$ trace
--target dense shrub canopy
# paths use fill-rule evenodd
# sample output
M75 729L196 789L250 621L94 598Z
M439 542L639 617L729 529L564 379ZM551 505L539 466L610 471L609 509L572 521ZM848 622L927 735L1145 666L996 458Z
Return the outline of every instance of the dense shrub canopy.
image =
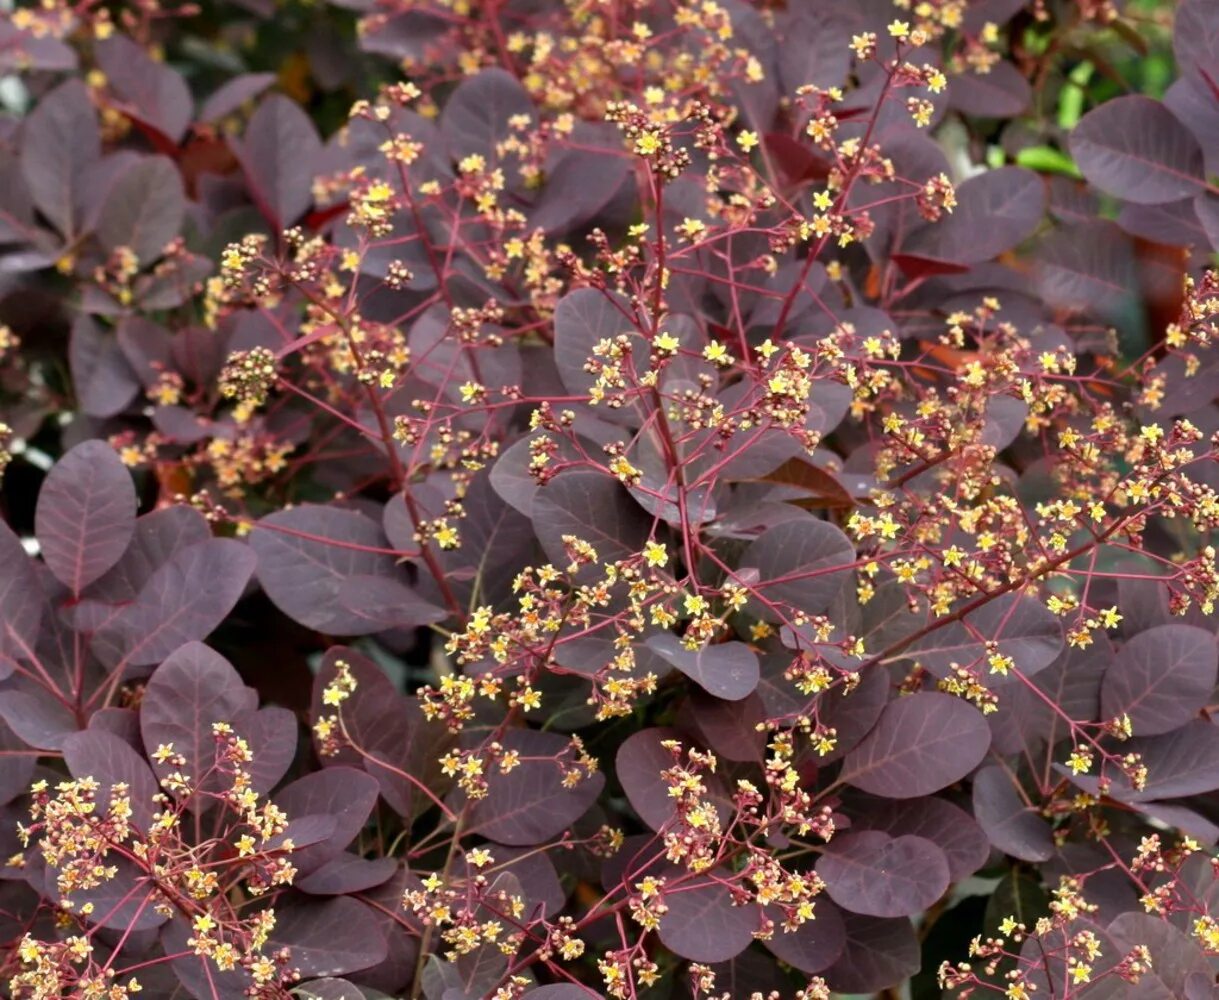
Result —
M11 997L554 1000L871 994L1029 998L1214 998L1219 954L1219 728L1216 724L1219 479L1219 277L1219 5L1078 0L415 0L107 6L47 0L0 24L5 117L0 123L0 413L4 464L0 581L0 971Z

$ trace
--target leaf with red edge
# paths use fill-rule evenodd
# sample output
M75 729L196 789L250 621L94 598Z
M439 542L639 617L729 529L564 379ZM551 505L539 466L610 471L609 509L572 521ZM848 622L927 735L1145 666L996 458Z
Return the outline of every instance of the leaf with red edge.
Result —
M1155 627L1137 634L1121 648L1106 672L1101 687L1101 717L1108 720L1128 714L1135 736L1154 736L1167 733L1187 723L1209 702L1219 676L1219 647L1214 634L1196 626L1170 624Z
M180 141L192 119L194 105L184 77L169 66L152 58L144 48L123 34L117 32L95 44L95 55L109 90L116 97L124 114L153 128L165 138L171 148Z
M505 775L494 765L487 768L487 796L472 803L467 829L495 841L512 846L526 846L548 841L566 830L592 806L604 786L605 778L600 772L582 774L579 781L569 788L563 783L564 772L579 768L569 751L569 740L557 734L525 729L509 729L499 741L507 752L517 751L521 762Z
M876 795L900 799L928 795L963 778L983 760L990 745L990 731L982 714L970 704L952 696L936 692L920 692L889 703L871 733L845 758L841 780Z
M39 493L35 517L35 530L44 560L52 573L76 595L116 564L127 548L135 531L137 499L130 473L109 445L99 439L80 443L64 455L50 471Z
M852 912L881 917L913 916L921 912L941 897L950 883L948 863L942 851L931 841L921 837L908 835L892 837L880 830L836 835L825 847L816 868L834 902Z
M1106 101L1083 117L1070 136L1070 146L1077 165L1089 181L1106 193L1140 204L1158 204L1196 195L1204 185L1203 156L1197 142L1182 123L1161 103L1142 95L1128 95Z
M122 608L94 637L93 649L105 663L141 666L158 663L184 643L204 638L219 626L240 598L254 570L255 557L249 546L233 540L212 538L180 550L150 576L133 602Z
M278 230L287 228L309 209L312 203L312 180L322 149L322 143L310 118L296 103L281 95L272 94L262 101L249 122L242 140L234 143L233 150L244 172L253 200L268 221Z

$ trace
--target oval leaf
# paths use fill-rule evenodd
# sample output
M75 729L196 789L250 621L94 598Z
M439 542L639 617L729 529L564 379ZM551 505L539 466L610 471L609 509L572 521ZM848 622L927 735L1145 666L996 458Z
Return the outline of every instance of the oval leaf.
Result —
M1158 204L1192 196L1203 187L1203 155L1197 142L1185 126L1162 104L1146 96L1130 95L1107 101L1084 116L1071 134L1070 145L1077 164L1088 180L1107 193L1139 204Z
M259 521L251 535L251 544L258 557L258 578L269 598L281 611L308 628L334 635L361 635L382 631L389 626L382 620L349 610L339 599L343 587L348 578L369 576L392 577L398 571L380 526L356 511L309 504L273 513Z
M970 704L949 695L936 692L921 692L892 701L884 710L875 728L845 759L841 779L871 794L900 799L928 795L964 777L982 761L990 745L990 730L982 714Z
M1139 633L1123 646L1106 672L1101 687L1101 714L1105 721L1129 714L1134 734L1140 736L1162 735L1187 723L1208 703L1219 674L1219 647L1213 634L1196 626L1170 624L1155 627Z
M917 836L891 837L882 831L865 831L835 837L826 847L815 869L825 882L830 897L839 905L853 912L882 917L912 916L924 910L943 895L950 882L948 863L943 853L933 842Z
M222 622L240 598L254 570L255 556L248 546L233 540L212 538L180 550L150 576L133 602L122 608L95 636L94 649L105 663L141 666L158 663L184 643L205 638Z
M79 444L62 457L50 471L39 493L35 518L35 529L44 559L51 572L76 595L117 563L129 544L135 531L137 498L130 474L113 449L103 441L91 440Z
M664 633L647 639L647 646L711 694L726 701L738 701L749 696L758 685L760 671L757 655L743 642L732 641L720 644L708 645L693 651L686 649L678 637L670 633Z
M756 568L760 580L750 587L760 597L751 600L761 616L773 621L781 617L773 604L782 604L808 614L818 614L829 605L852 572L856 551L847 536L835 526L810 516L791 520L768 529L752 542L741 557L741 568Z

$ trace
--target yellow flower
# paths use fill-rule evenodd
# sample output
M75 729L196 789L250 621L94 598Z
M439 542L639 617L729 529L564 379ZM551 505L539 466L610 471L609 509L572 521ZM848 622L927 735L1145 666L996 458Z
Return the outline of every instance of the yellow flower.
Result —
M668 555L664 544L653 541L649 541L646 545L643 552L644 558L648 565L655 567L662 567L668 562Z
M743 131L737 138L737 143L744 151L749 152L758 145L759 139L756 133L752 131Z

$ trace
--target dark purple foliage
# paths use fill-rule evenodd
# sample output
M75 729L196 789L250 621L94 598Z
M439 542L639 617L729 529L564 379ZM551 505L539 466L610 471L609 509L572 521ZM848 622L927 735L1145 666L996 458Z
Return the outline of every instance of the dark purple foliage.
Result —
M1216 564L1219 469L1219 6L1203 0L1174 5L1175 80L1159 99L1139 94L1124 46L1164 65L1140 7L1089 0L615 2L342 0L283 10L264 0L218 6L26 6L0 27L0 72L29 107L0 124L0 768L0 992L18 999L136 995L226 1000L626 1000L841 994L1195 998L1214 996L1219 939Z

